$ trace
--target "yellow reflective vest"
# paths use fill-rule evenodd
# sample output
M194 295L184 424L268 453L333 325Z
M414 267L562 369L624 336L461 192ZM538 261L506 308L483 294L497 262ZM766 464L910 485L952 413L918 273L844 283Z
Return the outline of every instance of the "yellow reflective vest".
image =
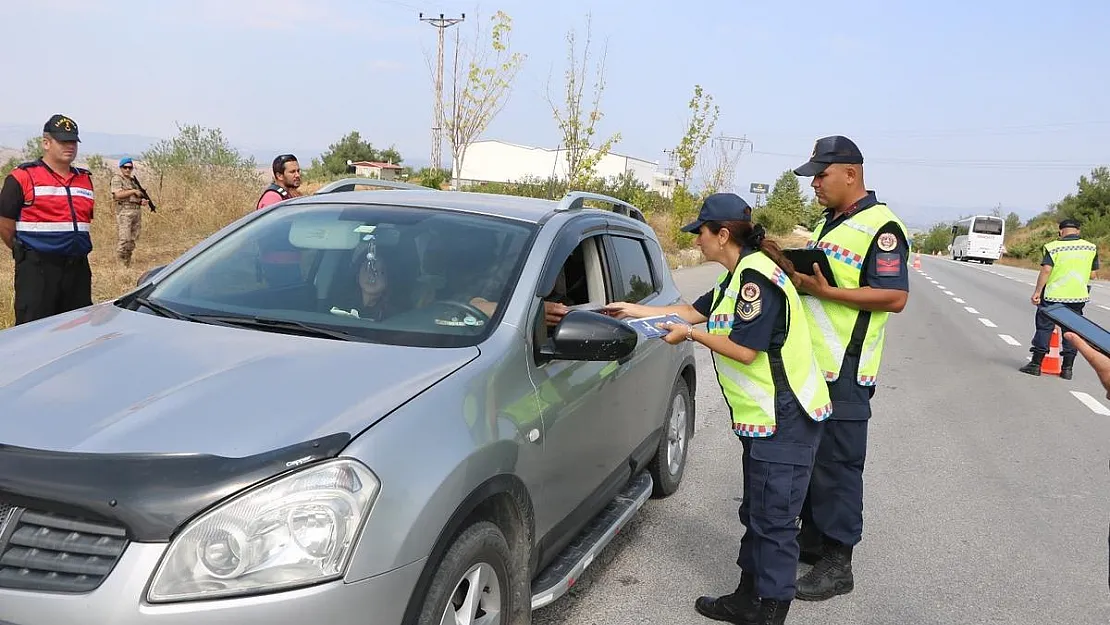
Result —
M860 355L857 383L864 386L876 385L885 339L885 329L890 313L877 311L863 311L842 303L824 300L808 295L802 295L807 310L814 352L827 382L839 380L846 354ZM828 257L837 286L841 288L854 289L860 286L865 258L880 229L892 222L897 224L908 244L909 237L904 225L885 204L879 203L850 216L823 236L819 236L826 219L818 223L807 247L822 250ZM866 330L861 341L851 342L860 317L869 314ZM891 243L889 249L896 249Z
M720 274L713 292L714 306L706 323L709 334L727 336L731 334L734 318L739 308L751 305L760 298L758 285L744 285L742 275L745 269L755 269L784 293L786 310L786 338L780 353L789 388L809 417L815 421L823 421L831 415L832 409L829 392L813 355L806 317L797 291L784 272L762 252L756 251L741 258L722 294L721 284L727 272ZM731 412L734 432L741 437L769 437L777 430L775 393L782 389L776 388L772 367L776 365L768 352L759 352L752 364L747 365L713 351L712 353L718 381Z
M1075 240L1057 240L1045 244L1044 251L1053 260L1052 269L1045 284L1043 299L1047 301L1066 303L1077 303L1089 301L1088 284L1094 260L1097 255L1097 248L1094 244L1082 239Z

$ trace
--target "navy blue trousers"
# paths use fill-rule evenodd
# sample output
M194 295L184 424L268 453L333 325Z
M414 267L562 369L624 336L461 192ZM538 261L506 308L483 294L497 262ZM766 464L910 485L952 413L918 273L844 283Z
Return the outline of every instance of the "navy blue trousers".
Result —
M808 417L791 393L779 393L776 399L776 431L773 436L764 438L742 437L743 498L739 510L739 518L745 529L740 545L737 563L741 570L755 576L755 591L760 598L790 600L794 598L799 554L797 518L800 513L810 478L822 424Z
M1048 353L1049 349L1049 343L1055 324L1049 317L1042 312L1043 306L1054 304L1054 302L1046 302L1042 299L1035 316L1035 331L1032 341L1032 352ZM1073 359L1077 351L1076 347L1061 337L1061 356L1071 355ZM1065 306L1082 315L1086 303L1065 303Z
M833 413L822 429L807 496L800 514L803 540L815 547L828 538L845 546L854 546L862 540L863 524L863 476L866 457L868 424L871 414L870 401L875 389L857 384L858 356L847 356L838 380L829 385L833 406Z

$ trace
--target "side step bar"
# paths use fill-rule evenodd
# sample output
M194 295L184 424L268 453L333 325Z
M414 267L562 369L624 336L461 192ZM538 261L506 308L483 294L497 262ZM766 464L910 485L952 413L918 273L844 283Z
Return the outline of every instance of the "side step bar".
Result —
M623 492L610 502L559 555L532 583L532 597L531 604L533 610L548 605L566 594L599 553L612 541L627 522L632 519L650 497L653 487L652 477L645 471L633 478Z

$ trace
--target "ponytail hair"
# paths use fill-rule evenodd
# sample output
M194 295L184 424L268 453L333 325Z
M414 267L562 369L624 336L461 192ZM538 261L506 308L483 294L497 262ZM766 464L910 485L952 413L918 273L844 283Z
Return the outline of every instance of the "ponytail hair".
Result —
M739 245L762 251L789 277L793 277L795 270L793 263L786 258L777 242L767 237L764 226L746 221L724 221L720 222L708 221L705 226L714 234L718 234L723 227L728 230L730 239Z

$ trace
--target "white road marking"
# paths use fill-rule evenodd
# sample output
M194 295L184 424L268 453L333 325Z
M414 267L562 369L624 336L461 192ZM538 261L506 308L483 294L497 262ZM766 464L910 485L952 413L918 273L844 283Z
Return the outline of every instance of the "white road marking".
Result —
M977 310L971 307L966 307L965 305L965 310L970 313L976 315L981 314Z
M984 325L988 327L994 328L998 326L989 319L985 318L979 318L979 321Z
M942 289L942 290L947 288L947 287L937 284L938 288Z
M1004 341L1010 345L1019 346L1022 344L1010 335L1002 334L997 335Z
M1110 310L1110 307L1103 305L1097 305L1101 308L1106 310Z
M961 304L965 304L966 302L960 298L954 297L953 300L954 301L957 303Z
M1071 394L1095 413L1106 416L1110 416L1110 409L1109 409L1093 397L1086 393L1075 391L1071 391Z
M953 296L954 294L950 291L945 290L944 293L949 296Z

